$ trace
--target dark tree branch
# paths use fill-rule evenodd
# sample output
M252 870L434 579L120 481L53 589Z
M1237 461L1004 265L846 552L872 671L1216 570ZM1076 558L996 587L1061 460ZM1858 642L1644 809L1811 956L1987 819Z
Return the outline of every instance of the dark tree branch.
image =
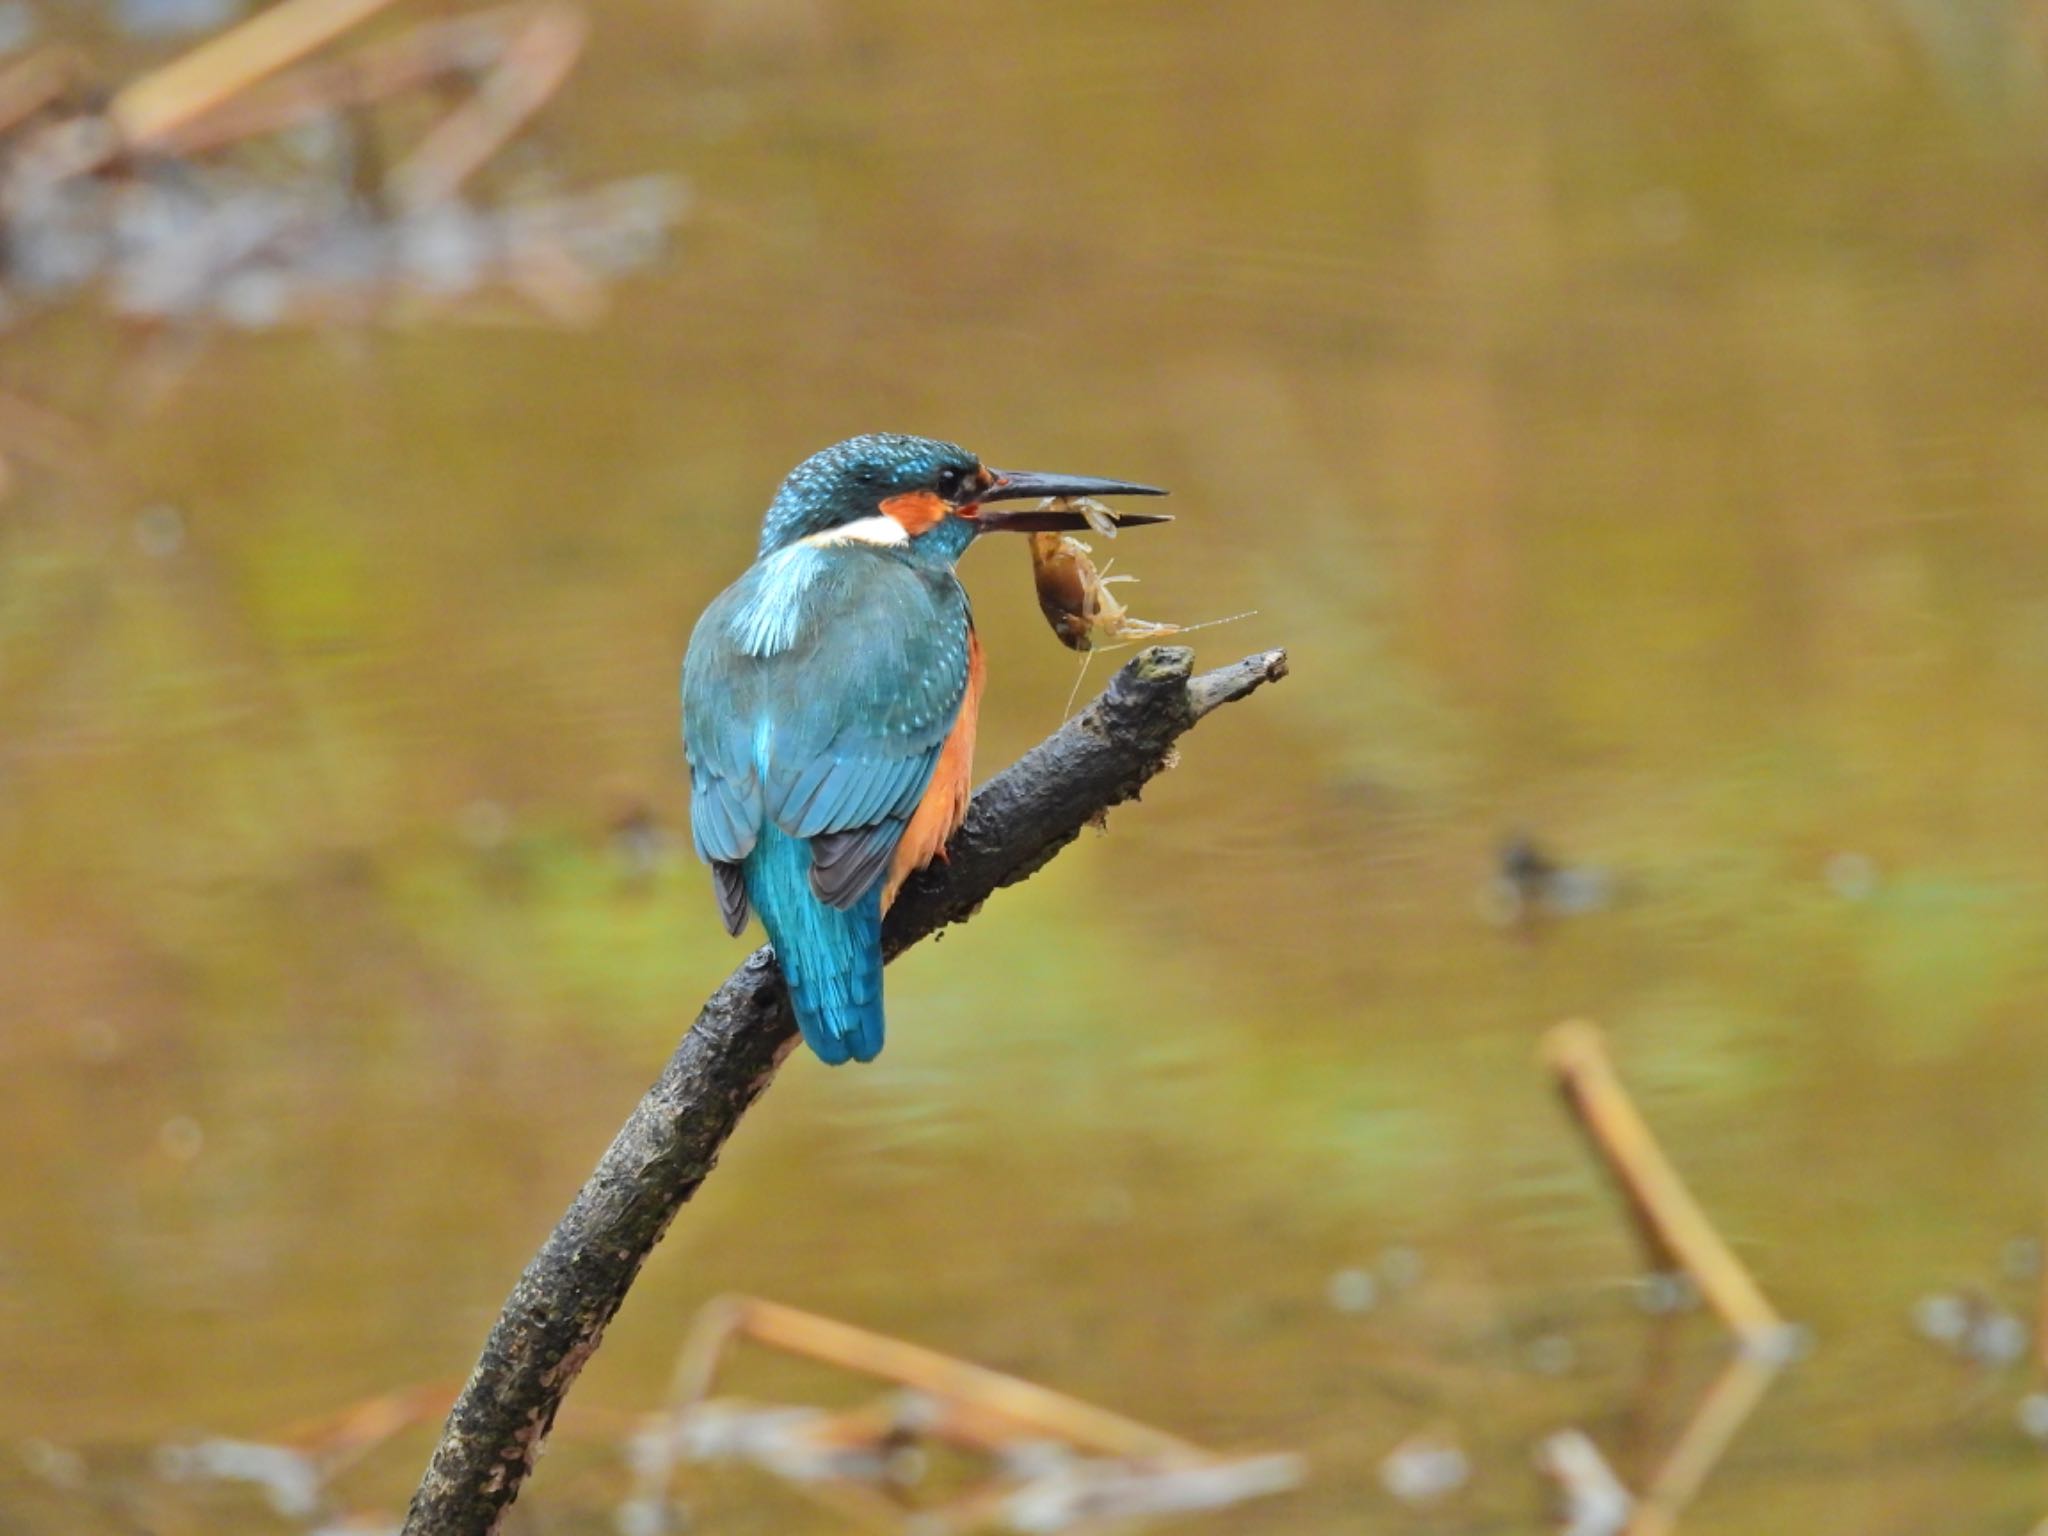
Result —
M402 1536L483 1536L496 1531L518 1492L573 1380L596 1348L648 1254L712 1169L721 1147L794 1041L794 1024L771 950L752 954L707 1002L660 1078L641 1101L512 1292L449 1419L409 1511ZM890 958L934 931L972 915L993 891L1029 877L1110 807L1135 798L1146 782L1173 761L1175 741L1205 715L1286 674L1287 656L1277 649L1191 679L1192 653L1181 647L1142 651L1089 708L981 789L945 860L908 881L884 923L884 948Z

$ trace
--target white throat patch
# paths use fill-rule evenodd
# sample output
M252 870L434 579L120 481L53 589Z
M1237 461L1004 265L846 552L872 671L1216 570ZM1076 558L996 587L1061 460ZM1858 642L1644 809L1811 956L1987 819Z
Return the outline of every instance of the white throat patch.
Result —
M850 522L806 537L799 542L816 548L851 543L863 543L875 545L902 545L909 542L909 534L902 524L886 514L878 514Z

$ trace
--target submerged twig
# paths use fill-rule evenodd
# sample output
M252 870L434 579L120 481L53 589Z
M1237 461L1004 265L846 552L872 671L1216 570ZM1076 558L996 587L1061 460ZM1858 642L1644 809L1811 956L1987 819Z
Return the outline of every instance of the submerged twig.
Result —
M392 4L395 0L283 0L123 87L110 102L106 115L130 151L156 151L175 130L330 42Z
M420 209L454 196L464 183L513 138L564 83L582 51L589 27L583 12L565 4L543 4L517 17L495 71L482 82L475 96L439 123L406 161L394 169L389 182L394 203L401 209Z
M633 1524L664 1529L672 1501L672 1475L677 1459L752 1461L828 1507L883 1530L932 1536L998 1525L1025 1532L1069 1532L1184 1510L1214 1508L1296 1486L1302 1473L1299 1458L1286 1454L1225 1455L1040 1385L914 1344L759 1298L728 1295L705 1305L679 1358L669 1405L633 1441L636 1482L631 1508ZM848 1410L752 1404L708 1395L731 1346L741 1340L876 1380L890 1389L880 1398ZM962 1452L981 1463L982 1474L932 1500L921 1500L926 1445Z
M1709 1388L1686 1427L1649 1480L1626 1527L1628 1536L1667 1536L1794 1352L1797 1331L1784 1321L1706 1215L1660 1147L1614 1071L1600 1031L1589 1022L1573 1021L1556 1026L1544 1039L1543 1054L1577 1122L1623 1192L1652 1265L1684 1272L1737 1341L1737 1352Z
M706 1304L679 1360L669 1410L679 1413L706 1399L719 1364L732 1341L745 1339L972 1408L972 1415L956 1415L954 1437L987 1450L1024 1436L1057 1437L1085 1449L1121 1456L1200 1460L1205 1454L1177 1437L1038 1385L914 1344L760 1298L730 1295ZM971 1418L996 1421L994 1429L972 1427Z
M1662 1536L1674 1529L1680 1513L1694 1498L1787 1362L1784 1352L1758 1352L1745 1349L1738 1352L1711 1383L1690 1420L1645 1487L1635 1515L1627 1527L1627 1536Z
M1556 1026L1544 1039L1544 1055L1572 1112L1620 1186L1655 1268L1685 1272L1727 1327L1744 1336L1777 1330L1784 1322L1707 1217L1658 1144L1616 1075L1599 1030L1589 1022L1573 1021Z
M707 1002L662 1075L634 1111L512 1292L443 1433L406 1518L405 1536L495 1532L525 1480L573 1381L595 1350L643 1263L681 1207L705 1180L738 1120L768 1084L794 1039L794 1023L773 953L762 948L746 961ZM1180 647L1142 651L1090 708L981 789L944 860L907 881L887 916L884 953L892 956L948 924L968 919L995 890L1028 878L1108 808L1132 799L1173 758L1175 741L1208 713L1286 675L1287 655L1273 650L1191 679L1192 654Z

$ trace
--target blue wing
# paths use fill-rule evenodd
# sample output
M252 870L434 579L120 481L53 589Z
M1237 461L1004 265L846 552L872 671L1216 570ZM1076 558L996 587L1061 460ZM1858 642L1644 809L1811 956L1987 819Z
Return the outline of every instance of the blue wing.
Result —
M684 677L685 742L692 775L692 832L697 851L719 871L745 862L768 824L810 845L810 890L827 905L849 909L879 880L926 787L965 696L969 616L965 595L949 570L925 568L892 549L851 544L821 548L798 543L766 557L709 607L692 637ZM721 907L734 933L746 920L745 891L736 874L720 873Z

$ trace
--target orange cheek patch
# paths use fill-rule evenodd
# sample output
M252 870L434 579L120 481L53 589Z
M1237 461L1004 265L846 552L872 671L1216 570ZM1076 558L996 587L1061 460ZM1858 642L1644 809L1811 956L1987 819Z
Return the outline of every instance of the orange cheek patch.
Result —
M881 512L901 525L909 536L914 537L937 525L948 513L948 506L935 492L919 491L886 498L880 505Z

